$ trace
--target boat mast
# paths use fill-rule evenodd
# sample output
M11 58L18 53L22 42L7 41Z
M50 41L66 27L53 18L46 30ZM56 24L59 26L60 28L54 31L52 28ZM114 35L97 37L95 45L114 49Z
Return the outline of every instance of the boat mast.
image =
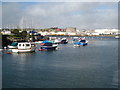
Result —
M21 30L22 31L23 31L24 19L23 15L20 21L19 26L19 27Z

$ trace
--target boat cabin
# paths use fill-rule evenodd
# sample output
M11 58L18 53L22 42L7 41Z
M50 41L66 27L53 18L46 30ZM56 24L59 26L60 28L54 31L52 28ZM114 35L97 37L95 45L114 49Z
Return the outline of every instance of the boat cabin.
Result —
M29 49L36 46L34 45L36 44L31 43L27 42L29 43L18 43L18 49Z
M81 40L79 41L85 43L87 41L85 40Z

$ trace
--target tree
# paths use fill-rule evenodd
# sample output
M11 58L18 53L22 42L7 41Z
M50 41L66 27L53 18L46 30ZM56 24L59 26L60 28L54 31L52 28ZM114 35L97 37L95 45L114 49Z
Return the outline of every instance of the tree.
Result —
M19 33L19 29L15 29L10 32L16 35L20 34Z
M23 38L27 36L27 31L23 31L22 30L21 35Z

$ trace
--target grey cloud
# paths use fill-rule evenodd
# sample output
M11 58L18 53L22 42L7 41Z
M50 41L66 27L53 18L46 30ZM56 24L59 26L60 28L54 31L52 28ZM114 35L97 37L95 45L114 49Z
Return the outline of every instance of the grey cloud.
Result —
M30 26L31 24L35 27L42 28L46 28L56 26L63 28L67 27L72 26L82 29L86 29L103 28L116 28L117 26L117 9L96 9L98 6L105 5L110 7L114 5L117 5L117 3L103 3L89 2L83 3L79 2L75 3L71 2L61 3L58 2L52 3L53 2L49 3L47 2L43 4L41 3L40 3L29 6L28 7L21 10L21 4L19 3L10 3L3 5L3 24L18 24L21 17L22 16L26 17L25 18L26 26Z
M18 3L6 2L8 3L3 3L2 8L2 22L3 26L10 25L14 25L14 26L18 25L20 19L23 14L23 11L20 11L20 4Z

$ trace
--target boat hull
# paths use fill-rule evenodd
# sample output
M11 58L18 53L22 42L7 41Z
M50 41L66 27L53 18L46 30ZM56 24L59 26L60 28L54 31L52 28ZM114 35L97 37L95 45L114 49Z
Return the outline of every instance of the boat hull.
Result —
M57 46L41 46L40 48L43 50L56 50Z
M80 47L82 45L74 44L74 47Z
M86 43L80 43L80 45L85 46L88 44Z
M17 49L17 46L8 46L9 49Z
M76 42L75 41L74 46L85 46L89 43L85 42L86 43L80 42Z
M20 49L12 49L12 52L20 53L27 52L35 52L35 49L26 49L28 50L24 49L26 50L22 49L24 50Z
M59 42L62 44L67 44L69 42L63 42L65 41L61 42L63 41Z

